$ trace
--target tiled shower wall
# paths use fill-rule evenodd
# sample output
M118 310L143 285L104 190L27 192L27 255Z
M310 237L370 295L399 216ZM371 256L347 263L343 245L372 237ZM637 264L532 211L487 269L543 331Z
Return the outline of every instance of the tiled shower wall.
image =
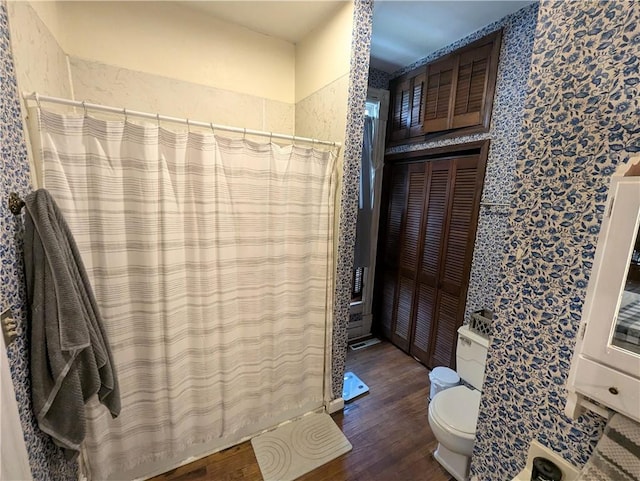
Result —
M631 155L640 151L640 75L638 71L640 36L640 3L623 1L594 2L541 1L515 171L515 207L509 214L505 247L495 306L494 336L489 354L471 471L481 481L510 480L524 465L528 444L535 438L579 467L587 460L601 432L603 420L593 415L584 415L574 421L563 414L566 397L565 383L568 375L611 176L617 166L628 161Z
M0 217L2 221L0 248L2 263L1 281L2 299L11 310L18 325L18 337L8 349L8 356L33 477L37 481L51 480L56 481L77 480L75 463L66 463L60 450L53 445L49 437L41 433L36 424L31 405L27 348L25 326L26 316L24 283L22 269L22 250L21 241L22 223L21 218L13 215L8 208L7 199L10 192L16 192L23 196L30 192L28 160L20 110L17 84L11 49L7 15L7 4L3 1L0 5L0 77L2 81L0 96L0 138L2 162L2 185L0 207Z

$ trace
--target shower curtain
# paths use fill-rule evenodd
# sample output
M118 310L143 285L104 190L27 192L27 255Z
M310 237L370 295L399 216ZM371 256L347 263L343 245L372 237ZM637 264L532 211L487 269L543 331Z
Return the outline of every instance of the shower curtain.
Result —
M103 316L121 386L122 413L115 421L96 401L87 406L88 430L83 461L89 477L98 480L144 477L172 467L191 456L200 456L235 443L244 436L322 406L326 322L331 309L333 246L332 229L335 151L222 137L209 132L170 131L156 125L63 115L39 110L40 150L44 183L62 209L79 246Z

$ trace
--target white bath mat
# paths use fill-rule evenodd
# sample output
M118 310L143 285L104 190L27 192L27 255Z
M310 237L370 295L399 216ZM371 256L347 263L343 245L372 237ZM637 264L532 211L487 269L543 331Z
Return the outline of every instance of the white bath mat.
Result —
M301 476L351 450L352 446L330 416L324 413L320 414L313 413L279 427L273 430L254 437L251 441L264 481L292 481Z
M345 372L344 378L343 389L343 394L342 396L344 401L347 402L369 391L369 388L358 376L351 372Z

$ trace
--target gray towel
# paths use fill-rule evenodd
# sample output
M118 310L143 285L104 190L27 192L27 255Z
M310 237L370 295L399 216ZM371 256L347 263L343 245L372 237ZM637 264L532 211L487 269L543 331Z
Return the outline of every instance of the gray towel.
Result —
M581 481L640 481L640 424L620 414L615 414L608 423L604 433L598 443L592 456L577 479Z
M26 208L24 246L25 271L30 310L31 372L33 406L40 429L51 436L56 444L63 447L68 458L75 459L85 435L85 416L84 405L95 393L115 418L120 412L120 397L114 365L95 299L80 255L68 226L55 202L47 191L41 189L30 194L24 199Z

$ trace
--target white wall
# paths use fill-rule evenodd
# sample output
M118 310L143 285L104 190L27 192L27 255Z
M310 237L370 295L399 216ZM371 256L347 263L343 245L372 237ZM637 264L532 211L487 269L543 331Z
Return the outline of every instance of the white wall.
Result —
M171 2L119 2L98 1L94 2L59 2L57 18L63 25L56 33L54 24L51 28L64 51L70 56L95 61L109 65L274 100L292 103L294 99L295 65L295 50L292 44L217 19Z
M294 99L295 49L293 45L167 2L9 2L9 10L17 72L21 89L56 96L221 124L289 134L294 134Z
M165 77L97 62L71 57L70 64L76 98L99 104L123 107L133 110L156 113L232 126L289 134L294 133L294 108L293 104Z
M18 82L18 86L21 91L30 91L46 92L51 95L66 97L71 96L71 88L67 63L67 56L43 21L39 17L28 2L8 2L7 6L10 23L10 30L15 68Z
M325 24L315 30L296 45L295 58L295 102L297 103L343 76L349 74L350 64L353 12L353 2L346 2L344 6Z

